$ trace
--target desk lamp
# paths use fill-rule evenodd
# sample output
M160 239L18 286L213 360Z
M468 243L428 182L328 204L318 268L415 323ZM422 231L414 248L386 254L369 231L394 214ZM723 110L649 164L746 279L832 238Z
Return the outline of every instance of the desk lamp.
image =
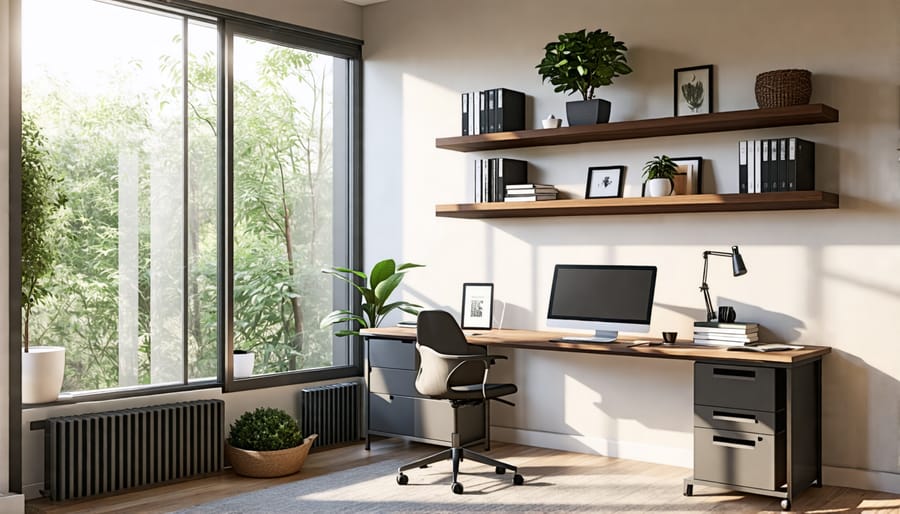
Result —
M703 252L704 263L702 281L700 288L704 296L707 312L707 321L710 322L716 320L716 315L713 308L709 293L709 288L707 283L708 259L709 255L728 257L732 257L733 273L734 276L740 276L746 274L747 272L743 259L739 252L738 246L732 246L732 252L706 251Z

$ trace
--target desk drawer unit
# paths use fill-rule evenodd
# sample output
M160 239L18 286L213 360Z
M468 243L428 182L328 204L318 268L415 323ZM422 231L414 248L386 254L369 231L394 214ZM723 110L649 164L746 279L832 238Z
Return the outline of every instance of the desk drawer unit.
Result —
M785 433L767 435L743 432L701 428L694 428L694 477L700 480L771 490L779 488L786 482L785 463Z
M453 414L451 405L448 401L425 398L415 389L415 379L418 368L418 359L414 341L382 338L366 338L366 346L368 362L367 383L369 392L368 399L368 430L370 434L404 438L449 446L453 427ZM483 405L460 406L458 416L460 440L465 445L485 439L485 410Z
M739 408L760 411L775 411L784 407L785 389L784 370L769 367L695 363L694 390L695 404Z
M785 414L784 409L776 412L757 411L724 407L717 407L702 405L694 405L694 427L703 428L750 432L760 434L773 434L785 430Z

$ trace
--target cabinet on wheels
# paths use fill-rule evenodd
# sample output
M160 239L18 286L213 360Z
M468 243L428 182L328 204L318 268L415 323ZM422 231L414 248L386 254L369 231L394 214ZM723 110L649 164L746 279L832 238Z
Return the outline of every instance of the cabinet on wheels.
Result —
M368 388L366 449L370 448L370 436L375 435L399 438L450 447L454 418L450 401L425 398L416 391L415 380L419 364L414 340L366 337L366 379ZM484 404L460 405L457 421L461 444L467 445L483 442L488 446L486 413Z

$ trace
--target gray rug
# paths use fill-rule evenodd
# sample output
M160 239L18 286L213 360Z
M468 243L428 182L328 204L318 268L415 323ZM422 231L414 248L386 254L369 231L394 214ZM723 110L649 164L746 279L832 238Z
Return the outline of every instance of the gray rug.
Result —
M301 472L293 482L200 505L180 512L196 513L367 512L578 512L644 512L654 510L696 512L711 508L703 497L684 498L681 494L681 480L686 474L684 469L674 468L670 476L654 476L651 481L637 470L630 472L629 466L613 470L595 466L571 466L564 471L552 466L519 468L525 479L525 485L513 486L511 474L496 475L490 467L471 462L462 462L460 482L465 486L465 495L454 495L450 489L449 461L426 468L407 471L410 483L402 487L395 482L396 470L401 461L389 460L306 479Z

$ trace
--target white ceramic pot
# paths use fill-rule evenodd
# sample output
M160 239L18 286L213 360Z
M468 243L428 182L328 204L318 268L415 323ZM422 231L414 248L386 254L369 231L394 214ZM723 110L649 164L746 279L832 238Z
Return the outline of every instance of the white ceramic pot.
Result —
M647 181L647 192L648 196L654 197L669 196L672 192L672 183L669 179L661 178L655 178Z
M248 352L246 353L234 353L233 356L234 378L243 378L252 376L253 372L255 356L254 352Z
M26 404L49 403L57 400L62 387L65 365L65 348L50 346L31 346L28 352L22 352L22 402Z

